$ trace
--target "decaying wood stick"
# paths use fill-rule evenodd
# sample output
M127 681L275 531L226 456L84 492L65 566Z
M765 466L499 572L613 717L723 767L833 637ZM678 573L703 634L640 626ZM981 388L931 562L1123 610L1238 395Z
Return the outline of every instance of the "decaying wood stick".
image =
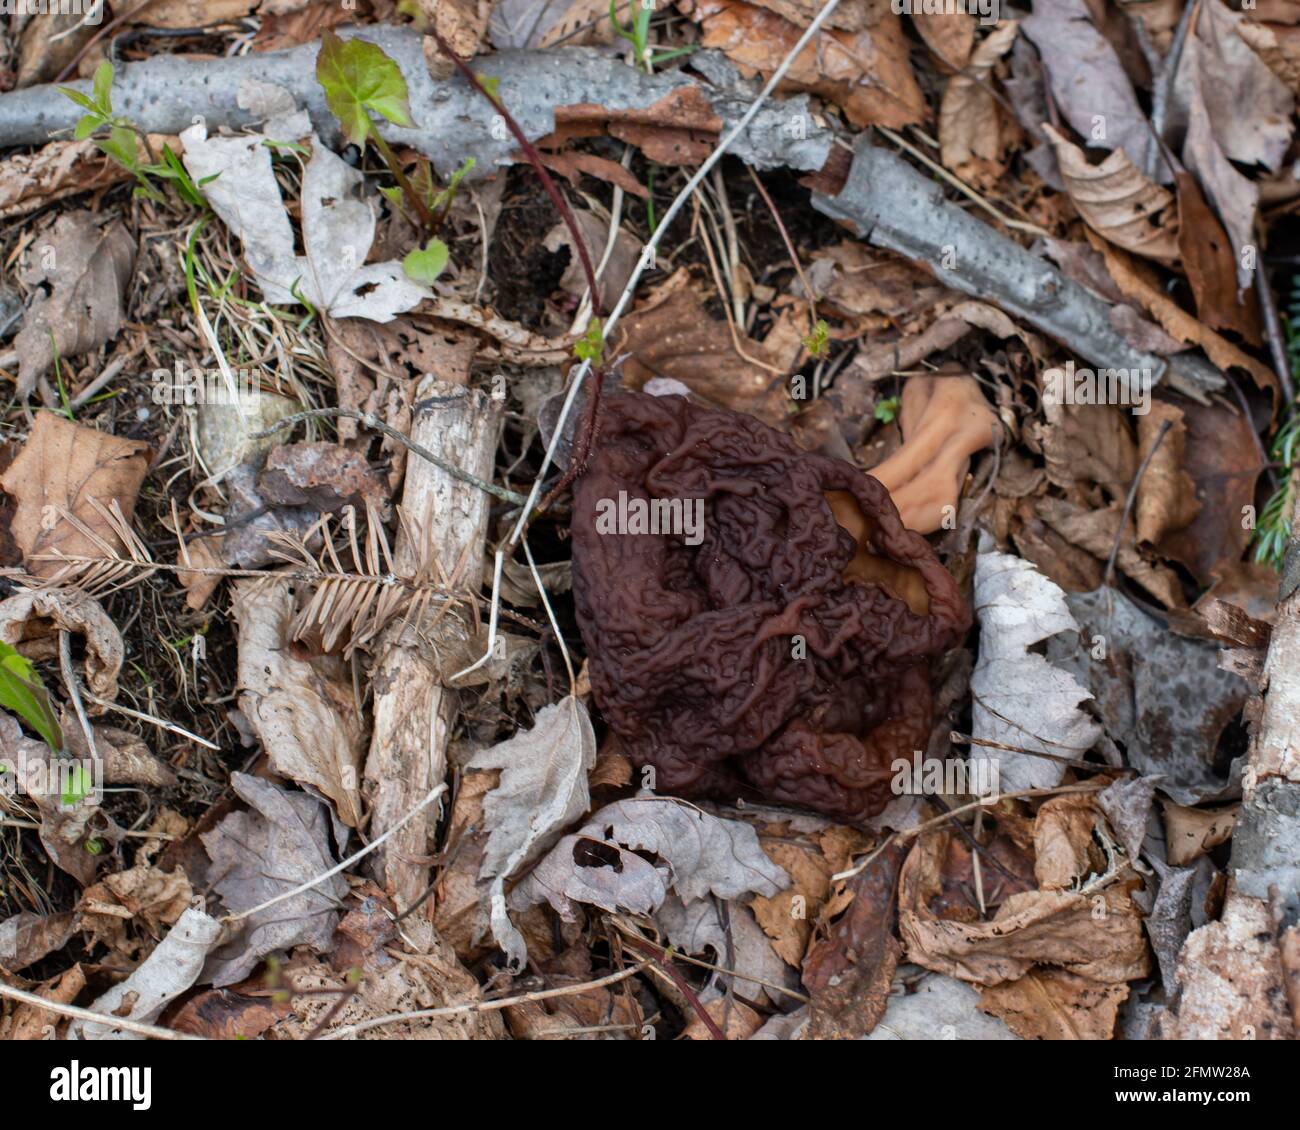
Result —
M374 727L365 770L366 791L371 801L371 836L385 833L446 776L448 746L458 707L458 692L443 684L445 669L455 670L461 662L439 663L436 653L442 640L452 644L464 635L464 624L451 613L430 625L438 610L430 610L416 624L395 623L381 640L373 673ZM402 506L404 521L395 546L395 572L406 577L427 572L434 560L458 589L476 591L481 577L490 501L488 494L424 459L408 459ZM423 404L412 424L412 439L482 479L491 481L501 421L501 402L480 391L431 376L422 379L415 400ZM432 808L401 829L377 855L375 873L394 898L400 912L425 893L429 880L430 834L438 818Z
M1183 356L1168 360L1132 347L1112 325L1109 316L1113 306L1065 276L1060 270L945 198L943 190L896 155L870 144L865 134L858 138L849 178L837 196L814 194L813 205L825 214L854 228L860 237L926 266L943 284L996 306L1059 342L1083 360L1098 367L1150 371L1153 382L1163 379L1197 399L1226 385L1223 376L1208 362Z
M555 131L557 107L600 107L603 111L646 110L675 94L680 104L665 108L664 125L697 127L710 110L723 132L741 118L752 96L731 65L719 56L702 62L715 84L699 83L680 70L648 76L609 54L585 47L538 51L505 51L473 61L475 73L499 80L499 95L530 141ZM327 107L314 71L319 42L285 50L206 60L166 55L120 67L112 87L113 111L150 133L179 133L201 117L209 129L250 126L267 117L253 107L259 83L282 86L309 114L315 130L331 144L339 140L338 122ZM355 36L378 44L398 63L407 81L415 128L402 128L380 119L378 131L389 144L409 146L426 155L444 180L470 156L476 160L470 179L492 176L500 166L513 164L518 146L488 104L458 77L437 83L430 75L423 55L423 37L412 28L379 25L339 31L343 39ZM759 170L781 166L813 171L821 168L831 152L831 132L816 123L802 94L764 108L732 151ZM70 137L82 111L50 83L0 95L0 146L39 145L60 136ZM90 82L64 84L90 94ZM682 98L683 90L699 92L704 98Z
M1229 888L1221 918L1190 933L1179 957L1177 1014L1163 1025L1162 1036L1178 1039L1288 1039L1300 1035L1300 504L1292 516L1292 534L1283 570L1277 615L1263 668L1263 699L1242 781L1243 801L1234 829L1229 870Z

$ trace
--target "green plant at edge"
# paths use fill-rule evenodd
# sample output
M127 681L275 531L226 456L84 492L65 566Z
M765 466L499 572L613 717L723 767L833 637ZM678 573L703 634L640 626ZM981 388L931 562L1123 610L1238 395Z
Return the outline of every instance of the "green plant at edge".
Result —
M0 705L18 715L44 740L51 750L57 752L63 748L63 736L47 692L33 665L10 645L0 642Z
M610 0L609 18L617 34L632 45L637 63L644 67L648 73L657 65L691 53L698 49L698 45L690 45L672 49L652 55L649 40L650 23L655 11L653 0L630 0L635 12L632 19L626 26L619 21L617 0Z
M206 209L206 201L180 159L168 145L164 145L160 161L144 164L139 160L136 137L146 137L127 119L114 115L111 98L114 69L110 62L104 61L96 70L92 82L92 94L88 95L69 87L59 87L59 92L87 112L79 119L73 134L79 141L88 138L106 128L109 136L93 138L95 145L134 176L137 182L135 195L161 203L166 199L149 181L150 176L170 183L182 201L201 209Z

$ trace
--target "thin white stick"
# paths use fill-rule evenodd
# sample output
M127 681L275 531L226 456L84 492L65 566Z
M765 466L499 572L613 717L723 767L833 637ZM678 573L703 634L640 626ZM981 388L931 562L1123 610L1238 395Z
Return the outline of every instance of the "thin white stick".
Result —
M223 923L231 923L239 921L304 892L337 875L376 849L440 796L448 788L444 782L433 788L422 801L385 832L363 848L321 875L288 891L282 893L252 908L233 914L224 916L219 920Z
M192 1041L206 1039L199 1036L113 1016L77 1006L50 1001L37 995L14 987L0 981L0 996L11 998L49 1012L108 1026L116 1030L123 1030L160 1039Z
M656 248L675 217L731 146L747 128L787 73L800 53L817 34L838 5L840 0L828 0L774 72L755 100L733 128L699 167L673 201L645 246L614 308L602 326L602 340L607 341L610 333L624 312L646 267L654 261ZM576 371L565 398L541 466L518 519L506 543L511 549L518 544L523 530L537 502L545 476L563 437L564 427L579 390L591 367L591 360L583 360ZM504 549L498 549L496 555L489 636L487 652L482 658L453 677L458 678L473 671L487 663L494 647Z
M645 961L593 981L488 1001L480 1001L403 1013L393 1013L350 1025L322 1035L320 1040L337 1040L392 1023L450 1016L471 1012L483 1012L500 1010L514 1005L569 995L576 995L623 981L642 972L649 962Z

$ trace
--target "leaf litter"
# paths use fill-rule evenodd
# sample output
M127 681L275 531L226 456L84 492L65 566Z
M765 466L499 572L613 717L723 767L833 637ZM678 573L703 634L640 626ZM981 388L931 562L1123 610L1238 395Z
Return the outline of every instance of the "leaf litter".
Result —
M10 1037L138 1038L155 1026L218 1038L821 1039L1186 1037L1295 1030L1283 1001L1297 950L1265 907L1224 891L1272 863L1257 842L1288 843L1281 808L1258 813L1268 648L1283 649L1294 608L1276 599L1295 495L1291 313L1296 46L1286 24L1212 0L1123 13L1072 0L1037 0L1027 17L985 25L970 15L905 15L846 0L799 55L746 143L700 184L605 341L603 329L673 198L720 138L719 104L753 98L822 9L802 0L683 0L672 17L613 26L601 5L420 4L423 56L437 83L459 82L434 33L509 82L509 49L605 44L599 65L652 70L675 85L654 106L564 105L510 157L441 180L400 134L426 112L378 45L351 42L331 6L286 2L263 7L253 51L308 43L323 88L314 102L261 80L240 86L238 128L218 115L146 135L122 114L138 62L193 52L193 5L159 4L124 21L181 35L123 40L104 84L82 32L54 46L20 36L17 84L54 81L115 101L98 134L0 158L1 244L14 281L0 367L15 387L1 459L4 660L50 707L1 715L0 969L51 1007L0 998L0 1030ZM920 746L882 815L858 824L768 805L760 788L720 789L698 805L655 785L655 758L620 744L608 724L639 690L595 679L575 619L572 478L548 476L521 553L510 538L552 435L575 352L601 357L606 391L638 390L754 417L807 449L877 475L911 533L926 536L977 625L897 685ZM780 159L807 173L805 132L830 127L903 163L914 186L979 220L950 234L958 268L996 236L1033 255L1047 287L1084 287L1108 334L1155 365L1199 363L1207 384L1155 379L1138 404L1082 382L1063 403L1047 374L1097 365L997 286L971 301L940 256L899 255L868 225L853 239L815 208L844 189L854 155L840 148L802 185ZM424 896L405 906L374 868L373 747L378 657L398 637L412 660L382 677L422 688L406 720L451 767L445 783L420 758L404 763L428 809ZM736 606L761 608L766 637L794 647L802 613L752 580L780 563L791 529L775 521L745 569L706 559L674 533L615 535L668 563L660 603L687 602L724 636ZM459 441L452 393L466 384L505 410L478 448L493 509L469 547L447 493L412 499L410 469ZM917 596L878 527L825 498L858 579L879 603ZM819 736L868 733L885 710L850 675ZM121 789L93 809L44 779L69 758ZM583 444L609 442L579 395L563 466L584 473ZM657 603L601 634L600 648L639 654ZM227 388L253 376L251 397L188 396L171 377L188 369ZM490 79L472 104L485 124L521 109ZM739 725L689 686L681 691L723 742ZM537 180L554 171L572 228ZM1265 767L1266 795L1297 782ZM71 1004L105 1015L99 1022L53 1011Z

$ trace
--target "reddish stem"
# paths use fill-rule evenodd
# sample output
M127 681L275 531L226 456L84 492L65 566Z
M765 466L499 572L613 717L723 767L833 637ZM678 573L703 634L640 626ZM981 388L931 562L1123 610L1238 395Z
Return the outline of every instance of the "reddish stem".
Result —
M593 315L599 318L603 313L595 273L584 239L569 205L544 166L538 152L501 101L490 93L465 61L458 56L431 26L426 33L434 39L440 50L454 65L462 75L500 114L529 162L535 169L547 193L559 212L571 235L582 266L590 293Z
M726 1036L672 963L667 951L653 943L640 939L634 939L623 934L623 942L635 950L639 950L643 956L649 956L670 978L696 1013L714 1040L725 1041Z

